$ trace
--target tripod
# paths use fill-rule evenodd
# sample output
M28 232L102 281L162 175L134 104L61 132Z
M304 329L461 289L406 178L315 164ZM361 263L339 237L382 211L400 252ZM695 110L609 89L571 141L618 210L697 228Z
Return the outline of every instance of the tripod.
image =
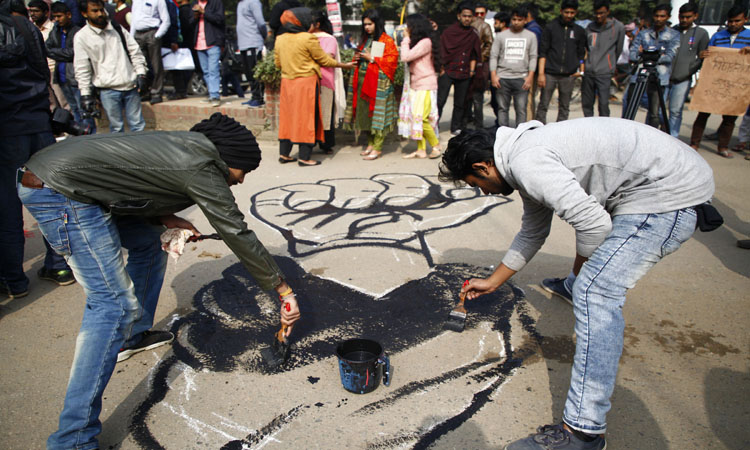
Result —
M656 65L649 61L638 67L637 70L636 83L631 85L628 91L628 102L624 117L625 119L634 120L639 107L641 98L649 85L653 87L655 84L658 94L659 108L666 133L670 134L669 124L666 106L664 99L664 88L659 81Z

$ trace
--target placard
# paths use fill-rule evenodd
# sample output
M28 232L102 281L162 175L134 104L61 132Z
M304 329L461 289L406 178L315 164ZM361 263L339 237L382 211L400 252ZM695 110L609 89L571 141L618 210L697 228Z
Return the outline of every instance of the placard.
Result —
M718 114L740 116L744 114L750 103L750 55L741 55L738 49L734 49L719 47L709 47L710 54L703 62L699 79L689 106L689 110Z

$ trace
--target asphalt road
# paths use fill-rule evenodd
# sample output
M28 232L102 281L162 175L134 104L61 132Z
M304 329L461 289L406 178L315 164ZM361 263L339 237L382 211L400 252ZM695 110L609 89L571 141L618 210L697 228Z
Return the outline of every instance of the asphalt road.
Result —
M567 274L575 251L572 228L555 218L550 238L533 261L507 287L490 297L468 303L467 329L461 334L442 330L463 279L493 270L520 226L521 206L519 196L489 197L436 182L437 160L402 160L401 154L417 146L389 138L382 159L362 162L351 134L340 133L338 150L331 156L315 154L324 163L314 169L276 163L278 143L263 135L264 162L233 191L249 225L279 261L299 295L304 316L293 333L294 348L289 363L277 372L265 367L258 351L269 343L279 320L274 299L258 289L223 242L207 241L189 245L181 259L169 262L155 327L178 332L175 344L147 351L119 364L104 396L102 449L364 448L496 449L535 430L536 426L560 420L567 390L574 347L572 308L539 288L542 278ZM662 261L627 295L625 346L609 416L608 449L750 449L750 364L749 251L736 248L736 240L750 237L750 162L738 157L728 161L715 154L715 142L704 142L701 154L713 168L717 186L715 204L726 220L725 226L712 233L698 233L675 254ZM27 216L26 270L32 280L30 296L16 300L0 299L0 425L0 449L40 449L56 427L85 300L79 284L59 288L35 277L45 252L37 225ZM391 357L392 382L364 396L344 391L334 347L343 339L362 336L377 339ZM182 213L207 234L213 231L196 207ZM681 138L685 139L695 114L687 111ZM445 120L440 138L445 146L449 137ZM707 129L716 130L719 118L712 116ZM571 117L581 116L580 105L574 105Z

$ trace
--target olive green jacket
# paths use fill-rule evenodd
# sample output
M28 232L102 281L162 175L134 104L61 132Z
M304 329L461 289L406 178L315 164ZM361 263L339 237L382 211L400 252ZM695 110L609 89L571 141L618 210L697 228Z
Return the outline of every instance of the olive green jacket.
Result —
M242 262L263 289L269 290L278 285L284 275L267 250L247 226L227 182L229 171L215 147L202 133L176 131L172 132L155 131L149 132L97 135L70 138L39 151L27 162L26 167L39 177L47 186L76 201L100 205L115 214L153 217L175 213L196 204L227 245Z

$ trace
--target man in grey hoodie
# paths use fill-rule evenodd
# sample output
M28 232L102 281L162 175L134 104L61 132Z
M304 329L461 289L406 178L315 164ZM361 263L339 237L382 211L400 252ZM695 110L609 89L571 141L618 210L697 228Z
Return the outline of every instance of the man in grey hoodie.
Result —
M610 113L609 106L609 96L611 79L615 72L617 59L622 52L625 33L623 24L615 18L610 18L610 0L594 0L594 7L595 19L586 27L587 45L587 55L581 89L582 108L585 117L592 117L594 113L594 101L598 94L598 108L599 116L609 117Z
M683 143L646 125L617 118L583 118L544 126L535 120L514 128L500 127L494 137L486 131L467 132L450 140L440 168L440 181L464 182L486 194L509 195L517 189L523 203L522 226L498 268L486 279L472 279L461 289L467 300L495 291L534 256L549 235L553 213L572 225L576 233L576 256L573 271L577 276L571 290L575 316L576 348L571 379L562 423L541 427L537 434L506 446L507 450L546 449L553 441L557 450L589 449L602 450L605 446L606 419L623 345L624 321L622 309L627 291L660 260L677 249L692 236L697 224L697 207L712 198L714 187L712 170L699 154Z

